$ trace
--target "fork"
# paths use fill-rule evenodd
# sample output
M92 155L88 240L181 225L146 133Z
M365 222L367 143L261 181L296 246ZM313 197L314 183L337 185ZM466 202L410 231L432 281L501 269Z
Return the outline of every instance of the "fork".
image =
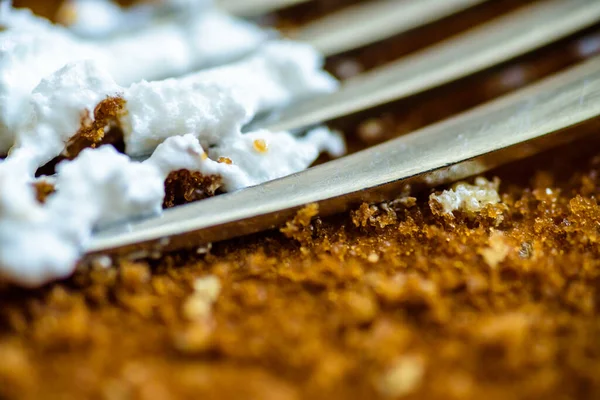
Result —
M403 189L438 185L481 173L502 164L535 154L550 147L569 142L588 132L600 113L600 58L594 58L535 84L456 116L387 142L284 178L165 211L163 215L96 233L88 247L88 255L109 251L123 254L141 250L146 254L191 247L278 227L293 216L304 204L317 203L320 216L332 215L362 202L377 202L389 199ZM284 110L276 120L257 121L252 126L273 129L299 129L412 95L477 72L559 40L600 20L600 2L593 0L549 0L535 3L407 57L347 81L339 92Z

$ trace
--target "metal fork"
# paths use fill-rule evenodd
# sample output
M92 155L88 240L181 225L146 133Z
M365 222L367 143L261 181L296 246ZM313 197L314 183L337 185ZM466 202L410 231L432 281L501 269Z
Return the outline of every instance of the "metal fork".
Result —
M408 185L437 185L483 172L498 165L535 154L551 146L570 141L590 130L573 128L587 121L594 121L600 114L600 59L596 58L546 79L539 83L476 108L468 112L382 144L296 174L257 186L168 210L161 216L96 234L88 248L90 254L112 250L123 252L135 250L161 251L196 246L280 226L305 204L317 203L322 216L342 211L358 203L384 201ZM551 0L537 3L399 61L348 81L340 92L284 111L279 121L255 125L276 128L297 129L417 93L470 74L553 42L600 20L600 2L593 0Z

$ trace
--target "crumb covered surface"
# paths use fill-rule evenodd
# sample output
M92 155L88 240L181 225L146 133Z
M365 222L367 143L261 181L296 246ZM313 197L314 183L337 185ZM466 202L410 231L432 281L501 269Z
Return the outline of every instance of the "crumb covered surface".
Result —
M394 398L425 399L580 399L600 397L600 300L599 207L600 183L600 139L591 138L491 172L485 176L500 179L500 203L487 205L475 214L441 212L425 193L377 205L361 205L347 213L321 220L314 205L304 209L279 232L264 233L148 260L118 261L110 268L104 259L68 280L33 291L0 284L0 398L17 399L62 398L141 399L205 398L210 399ZM433 102L425 96L409 110L386 108L380 116L374 113L346 132L355 133L356 149L444 116L443 97ZM517 69L504 68L485 80L497 84ZM172 187L174 202L190 201L183 187ZM524 63L520 83L532 80L532 64ZM414 118L400 123L405 112ZM184 176L194 182L205 177Z
M592 398L600 395L600 354L598 306L599 259L597 222L600 217L598 174L600 161L592 150L600 145L597 139L589 140L491 173L501 179L501 203L487 205L476 215L437 213L426 194L374 206L362 206L346 214L327 219L318 219L314 205L305 209L282 230L234 240L147 261L120 261L108 269L102 263L67 280L33 292L7 287L0 289L0 356L0 395L9 398L70 397L163 399L196 396L204 398L387 398L395 396L414 398Z

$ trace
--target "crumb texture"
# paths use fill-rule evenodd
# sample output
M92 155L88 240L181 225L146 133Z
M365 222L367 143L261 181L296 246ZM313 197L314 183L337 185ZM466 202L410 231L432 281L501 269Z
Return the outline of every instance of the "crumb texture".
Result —
M594 139L491 173L503 180L498 203L488 204L474 215L437 213L431 207L428 193L378 205L362 205L345 215L319 219L316 205L305 207L279 232L266 233L146 261L116 260L113 268L100 261L68 280L32 292L7 285L0 287L0 397L15 399L59 398L144 399L206 398L211 399L322 399L337 398L360 399L542 399L597 398L600 394L600 361L598 284L600 275L598 182L600 159L592 154L599 141Z

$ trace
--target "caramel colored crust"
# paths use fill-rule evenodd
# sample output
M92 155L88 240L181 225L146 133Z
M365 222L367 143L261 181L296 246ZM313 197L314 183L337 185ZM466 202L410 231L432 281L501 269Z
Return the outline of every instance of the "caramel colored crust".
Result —
M118 260L109 269L100 261L66 281L30 291L6 285L0 289L0 398L29 399L52 398L145 399L381 399L399 397L411 399L600 399L600 229L600 205L600 138L592 137L489 173L487 178L499 177L502 202L474 215L445 215L427 192L379 205L362 204L345 214L321 220L316 205L306 207L279 232L274 231L146 260ZM336 122L346 132L353 152L469 108L583 59L582 47L598 36L598 27L560 44L441 89ZM217 276L221 288L215 303L201 313L189 307L197 277ZM172 203L190 201L188 187L177 182L192 182L192 187L204 187L207 178L179 171L167 187ZM368 70L370 61L358 54L352 60Z

